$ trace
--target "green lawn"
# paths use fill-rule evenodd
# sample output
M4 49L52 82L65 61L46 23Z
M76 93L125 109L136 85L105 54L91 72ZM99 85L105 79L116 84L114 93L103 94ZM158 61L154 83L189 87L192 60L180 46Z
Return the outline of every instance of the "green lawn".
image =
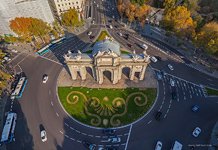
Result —
M213 89L209 88L206 88L207 94L210 96L218 96L218 90Z
M101 31L100 35L99 36L96 41L96 42L104 40L104 39L107 37L105 36L110 37L108 33L106 32L108 31Z
M156 97L156 89L141 89L136 88L116 89L93 89L82 87L59 87L58 92L60 100L63 106L70 115L81 122L89 125L101 127L108 127L119 126L127 124L136 120L145 114L149 109L152 105ZM139 106L139 104L143 104L144 99L141 93L145 94L147 97L147 101L146 105ZM108 120L107 125L103 124L103 120ZM138 101L137 106L134 100L134 97ZM126 100L129 95L129 101ZM75 93L68 94L73 91ZM92 121L96 123L98 124L93 124ZM66 100L68 96L68 101ZM78 103L73 103L76 102Z

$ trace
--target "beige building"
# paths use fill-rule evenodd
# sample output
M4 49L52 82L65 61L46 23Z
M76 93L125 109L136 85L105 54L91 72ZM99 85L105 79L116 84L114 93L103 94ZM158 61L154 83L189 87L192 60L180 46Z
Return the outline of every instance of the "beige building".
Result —
M102 84L104 78L105 72L109 72L110 74L110 81L114 84L118 83L122 76L124 69L128 69L128 75L130 80L134 80L137 72L139 75L139 80L143 80L147 66L148 65L150 61L149 60L150 57L146 54L146 50L141 54L134 54L136 53L128 54L122 54L120 50L120 44L115 41L107 39L108 40L101 41L96 43L93 48L91 54L86 54L79 51L77 52L79 53L74 53L68 52L68 53L65 57L65 61L68 67L71 74L71 76L73 80L77 80L77 77L80 76L82 80L86 80L86 77L89 70L91 70L92 77L100 84Z
M80 16L82 15L84 10L85 4L85 0L49 0L50 2L50 4L54 13L54 14L56 17L60 17L60 16L62 13L67 11L67 10L75 8L81 15Z

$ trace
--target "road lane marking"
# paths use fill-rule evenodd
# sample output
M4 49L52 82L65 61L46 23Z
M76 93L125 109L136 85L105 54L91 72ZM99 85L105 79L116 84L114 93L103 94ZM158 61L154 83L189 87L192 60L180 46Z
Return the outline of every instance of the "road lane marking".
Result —
M62 131L58 131L62 134L64 133Z
M56 112L57 117L59 117L59 114Z
M132 128L132 124L130 127L129 133L125 147L125 150L127 150L129 140Z
M153 121L151 119L147 124L149 124Z
M64 136L68 138L69 138L69 136L65 134Z
M53 107L53 102L51 100L51 104Z

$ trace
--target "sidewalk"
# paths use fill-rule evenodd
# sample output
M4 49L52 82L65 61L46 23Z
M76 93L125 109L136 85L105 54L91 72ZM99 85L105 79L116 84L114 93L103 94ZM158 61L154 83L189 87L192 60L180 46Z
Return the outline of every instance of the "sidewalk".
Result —
M65 32L65 36L68 37L70 37L81 34L87 30L91 25L91 20L90 19L86 19L84 25L80 27L76 28L74 28L76 29L70 32Z
M211 147L208 148L208 150L217 150L218 148L218 122L217 120L216 124L215 124L211 134L211 138L210 141Z
M5 107L8 97L7 93L6 95L5 93L3 97L0 97L0 132L2 133L3 128L4 124L4 121L3 123L4 119L4 115ZM6 146L4 145L3 144L0 148L0 150L6 150Z

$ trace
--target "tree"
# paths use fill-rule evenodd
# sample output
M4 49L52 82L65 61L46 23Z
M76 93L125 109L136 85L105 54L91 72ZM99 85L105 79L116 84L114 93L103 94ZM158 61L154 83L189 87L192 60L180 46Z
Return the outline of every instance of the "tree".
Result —
M195 43L198 45L196 46L202 47L209 53L218 56L218 23L216 22L211 22L204 25L204 27L199 31L201 32L198 32L195 38Z
M165 28L174 32L178 35L183 36L185 36L189 38L195 34L196 22L195 23L191 17L191 14L186 7L182 6L178 6L176 7L170 11L167 11L164 15L162 22L162 24Z
M177 0L164 0L164 1L163 5L166 11L167 11L174 8L176 5Z
M77 10L75 9L69 9L69 10L61 15L62 24L69 27L75 27L80 25L81 23L80 19L79 21L79 16Z
M32 34L33 36L40 37L40 38L45 44L44 37L45 36L49 34L51 30L51 27L45 22L40 19L35 18L31 18L32 22L31 20L31 25L29 26L29 30Z
M145 4L141 6L136 9L135 13L135 17L141 24L143 26L147 17L151 10L151 7L148 5Z
M30 41L31 39L31 33L29 29L29 28L31 25L31 20L32 22L31 18L20 17L16 17L16 18L10 21L10 29L14 32L19 36L27 41Z

